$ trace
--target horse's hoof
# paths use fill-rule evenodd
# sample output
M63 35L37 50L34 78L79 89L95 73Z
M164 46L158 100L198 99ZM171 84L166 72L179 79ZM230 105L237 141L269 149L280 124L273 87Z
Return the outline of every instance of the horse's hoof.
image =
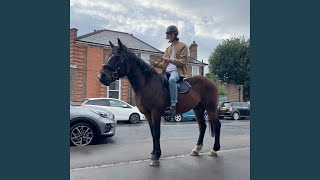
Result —
M150 165L151 166L159 166L160 162L159 160L151 160Z
M192 150L191 155L194 156L198 156L200 151L201 151L201 150L203 146L204 145L198 145Z
M212 149L209 153L210 156L215 156L216 157L217 156L217 152L213 150Z
M199 154L199 152L197 151L192 151L191 154L193 156L198 156Z

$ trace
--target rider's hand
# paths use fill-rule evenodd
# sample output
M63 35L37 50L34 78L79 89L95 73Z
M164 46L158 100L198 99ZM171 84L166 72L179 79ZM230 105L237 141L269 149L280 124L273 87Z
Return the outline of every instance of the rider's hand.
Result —
M165 57L162 57L163 60L168 63L170 59Z
M157 63L155 61L151 60L149 60L149 61L151 65L155 65Z

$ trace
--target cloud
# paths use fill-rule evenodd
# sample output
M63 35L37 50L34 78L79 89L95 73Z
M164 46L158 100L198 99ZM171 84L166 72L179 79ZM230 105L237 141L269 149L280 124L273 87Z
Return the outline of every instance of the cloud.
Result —
M195 1L189 0L133 0L129 1L125 0L97 0L93 1L89 0L70 0L70 27L79 29L78 34L80 35L91 32L96 29L106 29L127 32L131 34L160 50L164 51L168 44L164 34L167 26L174 24L178 26L180 34L180 40L190 45L194 40L198 45L198 60L203 60L208 63L208 58L210 54L219 43L224 39L243 36L247 39L250 37L250 0L199 0Z

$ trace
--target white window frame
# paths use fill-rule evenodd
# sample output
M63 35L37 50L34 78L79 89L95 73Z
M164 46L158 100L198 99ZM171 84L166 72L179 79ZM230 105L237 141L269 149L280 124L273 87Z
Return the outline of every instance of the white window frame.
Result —
M199 75L200 75L200 67L198 66L192 66L192 75L191 73L192 76ZM194 68L197 68L198 70L198 72L196 73Z
M119 90L110 90L109 87L108 85L107 88L107 98L111 98L109 96L109 92L112 91L110 92L114 91L112 92L117 91L119 91L118 97L120 97L117 99L121 100L121 85L122 83L121 82L123 81L119 80L115 80L119 82L118 85L119 83Z

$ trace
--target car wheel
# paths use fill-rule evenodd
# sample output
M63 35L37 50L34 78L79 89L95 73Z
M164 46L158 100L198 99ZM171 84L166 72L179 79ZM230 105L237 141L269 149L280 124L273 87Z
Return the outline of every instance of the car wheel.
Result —
M171 121L171 117L169 116L164 116L163 118L167 121Z
M235 112L236 113L233 113L232 117L234 120L238 120L240 116L239 117L239 113Z
M71 127L70 134L70 141L72 145L77 146L85 146L91 144L92 144L96 141L97 137L97 135L94 129L91 124L85 123L77 123Z
M224 119L224 117L223 116L219 116L219 119Z
M207 122L209 120L208 113L206 112L204 112L204 118Z
M176 122L180 122L182 119L181 115L179 114L175 116L175 120Z
M140 121L140 117L139 114L135 113L131 114L129 118L129 122L133 124L138 123Z

